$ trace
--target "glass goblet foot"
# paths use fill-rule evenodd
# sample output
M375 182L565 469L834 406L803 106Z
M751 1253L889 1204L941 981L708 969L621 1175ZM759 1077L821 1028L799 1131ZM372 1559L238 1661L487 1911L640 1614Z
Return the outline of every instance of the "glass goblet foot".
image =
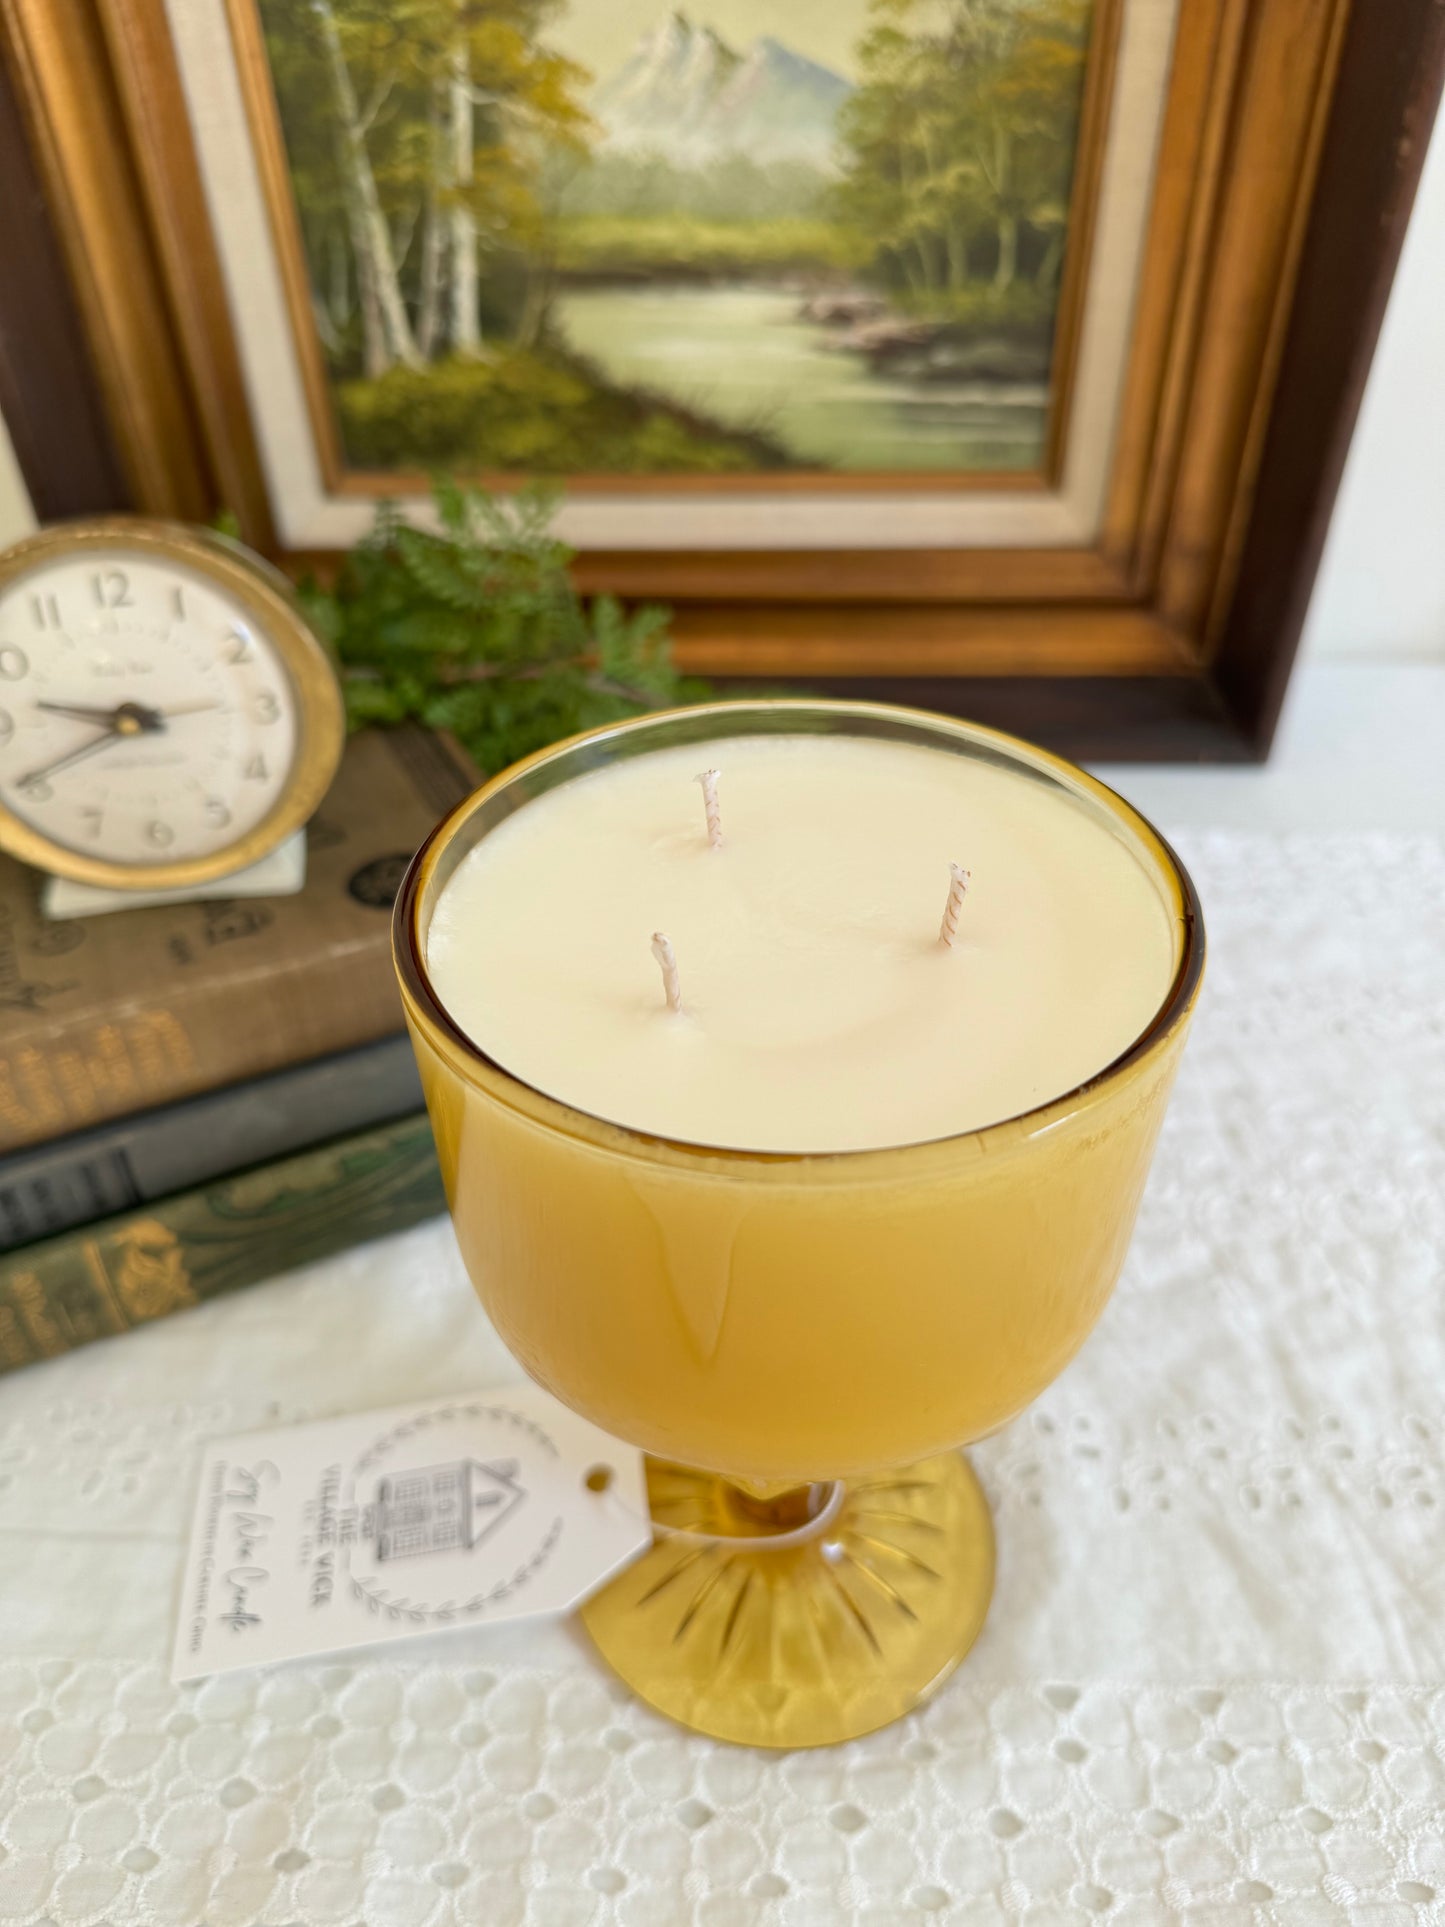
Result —
M938 1688L979 1636L992 1594L995 1562L992 1520L976 1476L960 1453L949 1453L844 1485L803 1486L761 1498L718 1476L659 1461L648 1461L649 1501L657 1538L653 1548L586 1604L581 1617L604 1658L641 1698L685 1727L731 1743L784 1749L840 1743L899 1719Z

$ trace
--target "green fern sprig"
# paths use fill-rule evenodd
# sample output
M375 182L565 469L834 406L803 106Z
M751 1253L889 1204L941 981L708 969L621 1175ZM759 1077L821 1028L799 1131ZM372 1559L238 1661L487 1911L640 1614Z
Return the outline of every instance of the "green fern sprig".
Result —
M353 727L414 720L453 732L483 769L493 770L561 736L631 714L702 697L705 686L681 679L671 658L669 610L652 604L630 609L606 595L584 604L569 575L573 553L552 531L561 496L555 489L533 486L501 499L445 480L434 484L437 530L412 527L394 503L382 502L371 532L351 551L330 588L308 579L299 591L309 620L332 643L341 664L349 718Z

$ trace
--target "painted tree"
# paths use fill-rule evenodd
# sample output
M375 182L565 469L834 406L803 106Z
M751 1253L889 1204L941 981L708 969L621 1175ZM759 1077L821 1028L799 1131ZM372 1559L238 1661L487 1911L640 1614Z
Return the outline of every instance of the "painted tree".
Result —
M467 37L460 27L448 45L447 92L450 118L447 148L449 161L451 278L449 312L449 341L454 353L474 358L480 350L478 267L478 211L472 198L475 173L475 95Z
M544 218L538 186L549 155L585 152L588 121L575 96L585 77L572 63L546 47L542 37L557 0L439 0L435 42L444 50L449 114L450 297L448 339L453 352L472 357L481 351L479 281L482 260L504 248L530 254L540 238Z
M1017 37L997 82L996 119L1006 132L1011 170L1008 212L1013 217L1015 258L1019 222L1023 222L1045 241L1033 276L1038 284L1050 287L1057 278L1066 237L1069 190L1072 181L1083 65L1089 32L1090 0L1054 0L1021 13Z
M395 263L391 234L379 195L367 145L367 135L386 96L379 82L375 102L362 112L332 0L310 0L319 32L329 87L362 310L365 372L374 377L398 361L420 367L422 358L416 344Z
M288 20L282 28L276 20L274 0L266 0L264 16L272 81L284 125L294 204L311 273L313 311L319 335L329 354L342 359L357 318L357 291L350 243L349 220L331 116L297 112L298 104L313 97L322 75L320 44L309 8L295 24Z
M1089 0L871 0L869 28L860 47L861 84L839 117L845 172L834 203L844 220L874 241L882 274L923 301L937 301L984 282L1004 297L1019 276L1021 239L1029 237L1036 279L1056 275L1073 157Z
M419 352L430 360L439 339L447 269L446 239L441 198L448 171L444 115L444 97L441 85L434 80L428 89L425 148L428 162L423 192L422 229L416 333Z
M260 0L323 342L339 364L355 354L362 372L375 377L399 362L416 367L443 351L468 359L484 353L484 269L508 261L512 281L526 281L525 265L545 225L539 186L551 156L584 152L588 122L576 99L584 75L544 44L555 0ZM517 326L536 332L536 302L528 297L516 302Z

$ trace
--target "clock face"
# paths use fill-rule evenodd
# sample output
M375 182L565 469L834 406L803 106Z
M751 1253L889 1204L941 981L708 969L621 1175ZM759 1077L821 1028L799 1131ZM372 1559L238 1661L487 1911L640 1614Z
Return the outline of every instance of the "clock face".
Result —
M241 840L274 809L291 779L301 738L297 694L280 651L241 599L187 563L117 545L43 557L0 589L0 803L18 820L62 851L119 865L155 868L213 856Z

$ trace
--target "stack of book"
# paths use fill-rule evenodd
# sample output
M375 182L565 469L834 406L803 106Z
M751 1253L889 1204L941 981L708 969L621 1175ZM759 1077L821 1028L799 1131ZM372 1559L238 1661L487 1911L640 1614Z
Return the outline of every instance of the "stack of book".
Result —
M53 924L39 914L40 877L20 864L0 858L0 1371L69 1349L441 1212L445 1202L390 959L390 907L408 861L433 824L475 785L476 775L453 745L420 731L398 730L353 738L331 792L308 830L307 885L293 898L194 901Z

